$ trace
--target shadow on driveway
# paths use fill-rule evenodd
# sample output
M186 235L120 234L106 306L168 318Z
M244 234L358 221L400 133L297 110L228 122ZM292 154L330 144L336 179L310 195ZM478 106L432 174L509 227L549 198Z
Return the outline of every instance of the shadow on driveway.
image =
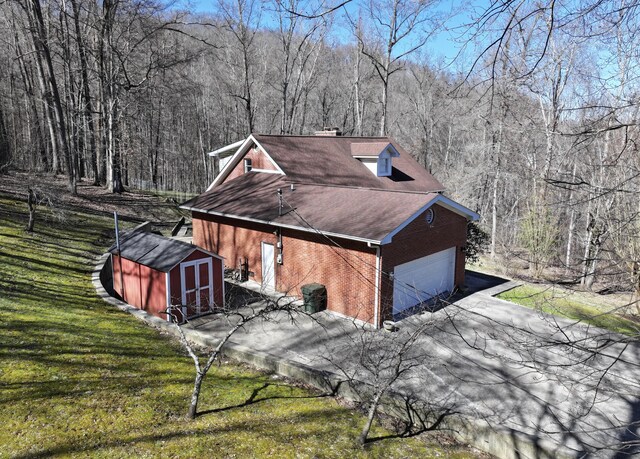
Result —
M451 294L436 297L410 308L404 310L400 313L394 314L393 320L397 322L414 315L424 312L436 312L476 293L487 291L486 293L492 296L515 287L513 282L507 279L470 270L465 270L465 285L464 289L457 289ZM502 290L500 286L504 287Z

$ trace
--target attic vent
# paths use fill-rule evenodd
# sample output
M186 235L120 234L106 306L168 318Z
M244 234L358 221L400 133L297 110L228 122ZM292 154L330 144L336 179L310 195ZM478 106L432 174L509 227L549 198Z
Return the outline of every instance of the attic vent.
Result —
M316 131L314 134L317 136L342 136L342 131L337 127L325 127L320 131Z

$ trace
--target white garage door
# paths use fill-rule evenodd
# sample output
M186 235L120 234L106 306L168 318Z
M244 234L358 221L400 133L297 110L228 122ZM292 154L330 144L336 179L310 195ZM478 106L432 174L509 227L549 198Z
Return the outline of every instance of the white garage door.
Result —
M394 270L393 314L397 314L405 310L430 299L439 294L452 291L454 286L456 248L452 247L443 251L421 258L396 266Z

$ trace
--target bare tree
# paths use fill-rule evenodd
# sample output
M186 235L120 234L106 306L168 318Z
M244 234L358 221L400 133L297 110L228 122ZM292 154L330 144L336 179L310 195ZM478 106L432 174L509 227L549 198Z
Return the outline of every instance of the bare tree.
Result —
M312 20L308 23L299 16L290 12L298 10L298 0L290 0L284 2L277 0L274 5L278 24L278 38L281 48L279 52L280 79L278 89L281 97L280 116L280 134L292 134L299 104L304 93L305 81L313 75L318 57L318 50L325 34L327 29L327 20L323 17Z
M329 363L330 367L339 374L354 395L363 405L366 411L366 420L357 441L362 447L367 443L372 426L381 409L387 414L400 418L406 423L404 434L415 433L415 428L420 432L434 428L447 416L455 412L454 404L443 401L448 397L443 397L429 401L427 391L419 394L406 387L412 382L428 378L429 370L433 362L433 357L420 341L424 334L435 328L441 319L432 319L427 318L419 323L405 322L398 328L393 322L389 322L384 329L376 330L365 325L354 322L346 323L339 334L338 344L328 344L323 359ZM430 413L437 414L431 423L428 418Z
M224 334L218 341L216 346L207 350L203 357L199 356L197 348L189 341L184 329L185 325L180 324L182 314L177 313L183 306L173 306L167 312L172 318L179 333L181 342L194 363L195 371L194 385L187 415L188 419L195 419L197 412L203 382L213 364L219 361L224 352L225 347L229 342L233 335L251 322L270 321L277 315L281 321L284 317L294 321L297 315L304 314L294 302L294 299L285 295L275 299L269 296L261 295L248 301L239 295L231 302L235 303L230 309L214 311L216 321L222 321L227 327Z
M400 0L368 0L363 13L367 20L368 29L363 30L360 18L356 23L352 21L355 32L361 51L372 63L381 83L380 103L381 107L379 135L383 136L387 135L388 127L388 115L387 111L391 76L404 69L404 60L424 46L440 26L442 20L435 12L437 1L433 0L426 1Z
M69 190L75 194L76 190L76 179L72 161L72 156L67 135L67 121L62 106L62 102L56 75L54 68L49 38L45 25L41 6L39 0L26 0L25 8L36 53L36 61L39 67L39 73L41 77L41 89L43 94L48 94L50 106L48 108L53 115L51 123L54 127L55 134L52 138L60 149L65 164Z
M231 48L227 57L228 64L232 66L236 65L238 55L240 55L240 78L239 76L241 91L232 91L232 96L243 102L248 130L255 133L255 104L253 95L255 86L257 82L255 77L256 53L254 42L260 27L262 14L261 3L254 0L239 0L232 2L221 0L219 4L227 30L231 33L236 45Z

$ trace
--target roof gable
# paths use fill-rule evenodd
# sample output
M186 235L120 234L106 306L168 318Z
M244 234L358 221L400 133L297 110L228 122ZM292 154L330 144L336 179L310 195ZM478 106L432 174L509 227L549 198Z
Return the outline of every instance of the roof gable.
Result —
M279 165L286 174L287 180L299 183L321 184L325 185L348 186L376 189L417 192L436 192L443 191L444 187L423 167L418 163L394 141L387 137L304 136L277 136L256 134L254 137ZM390 144L398 155L393 162L393 168L390 176L378 177L371 173L363 163L353 157L352 150L371 151L372 144L384 148ZM357 144L366 144L363 148ZM382 148L377 154L382 153Z
M285 173L269 154L260 144L252 134L240 144L230 161L229 161L207 189L207 191L211 190L214 187L224 183L245 156L255 146L273 167L265 170L252 169L255 171L276 173L282 175L286 174ZM215 152L223 151L228 153L232 145L237 145L238 142L235 144L230 145L228 150L224 147Z
M376 189L427 193L444 191L444 186L394 141L387 137L302 136L269 135L251 134L238 148L231 159L207 190L208 191L224 183L249 149L254 145L273 163L275 170L290 182L357 187ZM391 173L386 176L377 176L371 173L364 164L353 156L368 155L378 156L385 152L394 158Z
M437 204L455 213L464 217L468 220L475 221L479 219L479 215L462 205L448 198L441 194L437 194L423 206L416 211L399 225L391 231L381 240L381 244L387 244L391 242L394 236L401 231L428 209Z

